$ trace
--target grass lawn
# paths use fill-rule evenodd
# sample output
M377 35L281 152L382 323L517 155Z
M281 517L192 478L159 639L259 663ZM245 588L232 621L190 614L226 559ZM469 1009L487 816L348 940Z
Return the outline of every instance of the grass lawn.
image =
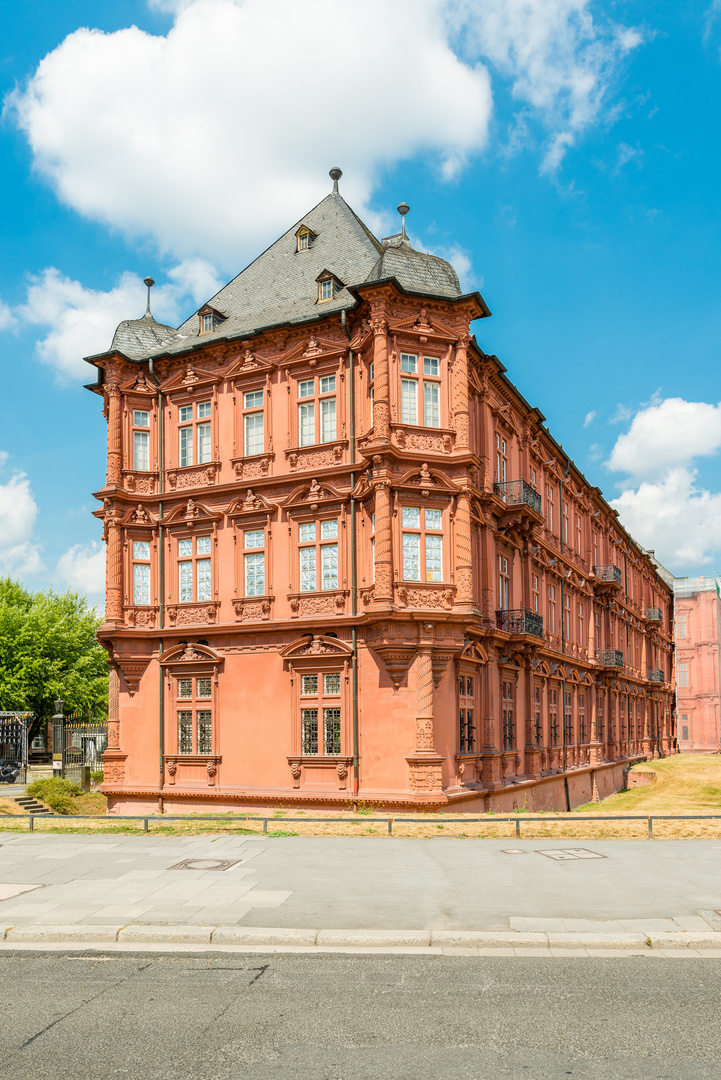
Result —
M575 821L576 815L721 814L721 756L685 754L634 766L633 771L649 772L657 778L654 783L614 795L603 801L579 807L555 823L530 810L518 812L522 837L557 839L644 839L647 834L647 822ZM249 807L221 816L221 820L205 821L190 813L183 821L167 821L161 814L150 817L149 830L152 834L175 835L262 834L262 822L247 820L251 817L268 817L267 837L300 835L339 836L387 835L386 823L372 821L372 817L393 818L393 836L400 837L515 838L515 824L494 821L495 814L485 815L480 823L467 820L482 815L450 812L394 813L361 804L360 813L354 814L350 806L345 810L328 810L267 807ZM142 833L143 822L115 820L110 816L92 822L57 816L35 819L34 831L84 833L103 832ZM721 838L721 820L705 822L654 822L655 838ZM77 815L105 815L106 798L96 791L73 798L74 810ZM27 822L0 821L0 831L27 831ZM0 799L0 814L22 812L15 802ZM307 818L343 817L348 822L312 822ZM433 816L433 821L425 824L416 819Z

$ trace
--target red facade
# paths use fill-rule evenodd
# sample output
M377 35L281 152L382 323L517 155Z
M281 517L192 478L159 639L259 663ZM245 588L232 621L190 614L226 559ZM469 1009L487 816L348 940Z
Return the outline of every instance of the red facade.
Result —
M490 314L479 294L462 294L449 264L413 251L404 235L376 242L335 191L179 330L146 319L120 325L111 351L94 358L108 422L107 484L98 494L107 545L107 605L100 637L110 656L109 740L104 789L111 811L232 809L246 803L346 806L359 800L390 807L485 808L565 808L617 790L628 761L670 753L674 746L671 592L603 499L571 463L493 356L484 354L468 324Z

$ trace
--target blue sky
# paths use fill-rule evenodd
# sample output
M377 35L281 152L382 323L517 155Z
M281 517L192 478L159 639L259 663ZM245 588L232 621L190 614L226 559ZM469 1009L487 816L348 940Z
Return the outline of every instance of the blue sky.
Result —
M528 401L539 406L565 450L618 508L627 527L677 574L712 572L721 565L721 395L720 212L721 0L678 4L563 0L337 0L331 8L306 0L162 0L110 3L3 3L2 233L0 332L3 390L0 406L0 569L37 586L82 587L97 601L102 591L102 555L91 493L103 484L105 426L97 399L81 388L93 375L81 357L109 346L116 322L144 311L142 276L153 274L155 315L177 324L329 191L328 167L343 167L342 193L380 235L396 230L398 201L410 203L409 230L416 245L453 259L467 288L480 288L494 315L475 329L483 349L497 354Z

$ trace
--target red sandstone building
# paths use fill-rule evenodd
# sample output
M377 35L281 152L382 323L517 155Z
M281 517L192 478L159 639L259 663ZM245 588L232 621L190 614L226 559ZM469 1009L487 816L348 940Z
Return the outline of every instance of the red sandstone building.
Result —
M359 799L388 807L459 809L566 808L619 789L627 763L672 751L672 593L604 500L567 458L495 357L484 353L468 325L491 314L479 293L464 294L449 263L411 248L404 231L379 243L338 194L335 190L177 330L145 317L119 325L109 352L92 357L108 422L107 484L98 494L107 547L107 614L99 635L110 657L109 741L104 788L111 811L226 810L253 803L345 806Z
M718 753L721 749L721 604L715 577L677 578L674 583L676 611L676 673L679 743L679 748L685 751Z

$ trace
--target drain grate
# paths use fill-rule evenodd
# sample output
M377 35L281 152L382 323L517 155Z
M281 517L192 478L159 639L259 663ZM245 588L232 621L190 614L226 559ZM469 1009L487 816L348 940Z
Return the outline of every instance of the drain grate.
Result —
M224 871L237 864L239 860L203 859L186 859L170 867L171 870L182 869L201 871Z
M563 861L581 859L602 859L607 857L603 855L587 849L579 848L567 848L563 849L551 849L543 850L537 849L537 853L541 854L556 861Z

